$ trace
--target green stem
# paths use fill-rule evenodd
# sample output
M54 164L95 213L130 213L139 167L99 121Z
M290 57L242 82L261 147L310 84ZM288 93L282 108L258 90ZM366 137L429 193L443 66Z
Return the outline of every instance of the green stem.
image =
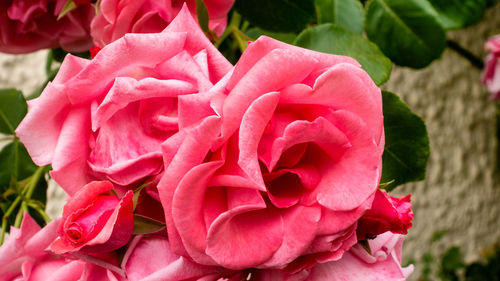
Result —
M229 24L224 32L214 44L214 46L218 49L221 44L228 36L232 34L233 30L233 26L234 27L238 28L241 22L241 15L239 15L235 10L232 15L231 20Z
M20 228L24 215L25 212L28 212L28 210L27 206L26 201L23 201L21 204L21 208L19 208L18 213L17 213L14 225L14 227L19 228Z
M45 221L47 223L51 221L51 219L40 206L34 203L31 202L27 204L27 205L38 213Z
M232 34L237 43L239 48L242 54L245 51L248 46L247 41L248 37L237 28L233 28Z
M0 245L2 245L4 241L7 225L7 221L10 216L13 212L14 210L20 202L21 200L21 196L17 197L9 208L4 215L2 219L2 226L0 236Z
M484 68L484 64L483 60L479 58L471 52L461 46L456 42L451 40L447 40L447 46L469 61L472 65L481 70Z
M25 192L24 196L25 200L26 200L30 199L33 193L38 182L43 174L45 174L46 170L48 166L41 166L43 167L38 167L38 168L33 175L24 192Z

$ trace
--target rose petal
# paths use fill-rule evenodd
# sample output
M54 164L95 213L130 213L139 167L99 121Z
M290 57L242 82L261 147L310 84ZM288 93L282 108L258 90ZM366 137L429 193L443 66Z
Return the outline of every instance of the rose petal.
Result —
M240 269L258 266L271 258L273 254L277 251L283 242L284 231L284 223L282 217L277 210L268 208L263 210L261 206L252 206L251 205L232 209L218 217L211 225L208 232L206 254L215 260L221 266L231 269Z

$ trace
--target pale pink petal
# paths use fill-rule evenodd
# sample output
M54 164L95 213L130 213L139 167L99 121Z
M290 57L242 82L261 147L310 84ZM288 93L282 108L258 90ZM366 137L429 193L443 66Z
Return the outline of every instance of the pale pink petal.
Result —
M25 145L30 155L35 163L40 166L47 165L52 161L60 133L60 131L64 123L64 117L70 105L69 101L67 97L65 87L54 83L49 83L40 96L30 105L28 114L26 116L16 129L16 134ZM40 120L45 120L41 124Z

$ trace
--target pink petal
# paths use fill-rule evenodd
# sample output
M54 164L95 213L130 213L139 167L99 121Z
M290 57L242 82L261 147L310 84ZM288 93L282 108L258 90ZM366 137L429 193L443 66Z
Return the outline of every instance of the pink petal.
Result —
M359 67L360 66L358 62L351 58L346 56L333 55L314 51L290 45L271 38L266 36L261 36L256 41L252 42L239 60L236 67L233 75L228 83L228 88L230 89L234 88L237 83L259 62L269 53L276 49L288 50L294 53L299 57L308 57L316 62L308 65L311 70L321 70L336 64L344 63L348 63Z
M250 206L236 208L231 210L218 217L210 227L207 239L207 246L206 253L219 264L224 267L231 269L240 269L258 266L271 258L279 248L283 242L284 231L284 223L281 215L275 209L263 209L259 206Z
M239 133L239 155L238 164L243 170L256 184L261 186L262 190L265 190L265 185L262 176L257 154L257 151L261 137L276 107L279 100L279 93L275 92L265 94L257 98L246 111L241 123Z
M297 206L284 211L283 217L285 233L284 232L283 242L280 247L269 260L259 267L266 268L282 268L304 253L316 236L317 225L321 215L320 207L313 207Z
M163 176L158 185L158 189L162 205L165 211L165 219L171 246L174 252L178 254L187 254L180 237L175 227L172 215L172 202L175 190L178 184L186 173L194 167L201 163L211 147L211 141L216 138L220 129L220 119L216 116L208 117L201 122L199 126L183 131L186 136L182 142L176 138L171 138L162 144L162 150L165 158L167 158L165 171Z
M90 122L89 121L90 113L88 109L80 107L81 108L74 108L68 112L60 131L57 144L52 161L52 168L51 175L58 184L70 195L74 194L84 185L90 181L88 174L87 158L89 153L89 148L88 143Z
M314 191L318 202L322 205L332 210L340 211L351 210L358 207L370 196L376 191L380 179L381 161L381 156L377 145L373 139L366 132L366 125L361 119L350 112L339 110L334 113L335 119L330 121L347 136L352 147L346 151L340 159L330 167L323 170L322 180Z
M82 251L91 253L108 252L119 248L125 245L129 240L132 234L134 225L133 220L133 204L132 200L133 194L130 190L121 200L121 201L116 207L113 213L106 224L95 238L88 242L86 247L82 248Z
M121 185L128 185L146 176L157 173L162 169L161 154L161 145L162 140L146 133L143 129L136 116L139 109L137 104L133 104L118 112L100 128L93 148L89 157L89 165L94 172L105 175L111 180Z
M301 86L290 86L282 91L281 103L304 104L321 104L326 105L336 110L344 109L349 111L360 117L367 125L367 130L374 139L378 141L381 137L383 130L382 102L380 90L374 83L366 72L354 65L346 63L333 66L319 76L315 82L312 90L308 90Z
M226 99L222 115L226 117L222 131L223 137L227 137L232 134L239 126L243 117L244 113L253 101L262 95L271 92L276 91L292 83L297 83L301 81L311 73L311 65L318 63L315 59L305 56L301 56L295 51L278 49L270 52L259 61L250 69L245 74L232 89L230 93ZM238 72L239 64L234 69L233 78Z
M186 35L181 33L160 33L158 34L129 34L103 48L90 63L89 65L66 83L66 93L73 104L87 103L102 96L106 91L116 77L125 76L143 78L143 71L148 68L151 69L160 62L172 57L182 51L186 39ZM149 52L143 52L146 48ZM134 58L132 60L125 58Z
M222 78L225 74L229 72L232 66L227 60L213 45L203 33L196 22L191 15L188 8L184 5L181 10L174 19L162 33L175 32L184 32L187 34L186 41L184 48L186 50L193 56L203 49L206 49L209 63L210 81L214 84Z
M172 215L176 229L181 237L184 245L190 256L197 262L206 264L214 263L205 254L207 231L207 226L205 226L202 209L203 209L203 202L208 182L213 174L222 164L219 160L218 162L211 162L202 164L194 168L187 173L179 184L175 192L172 204ZM219 204L226 205L226 202L220 202Z
M98 106L97 110L92 116L92 130L95 131L104 123L112 117L115 113L124 108L131 103L134 102L151 98L164 97L176 97L180 95L194 93L195 89L191 84L184 81L171 79L172 80L161 80L153 78L147 78L137 81L136 79L127 77L117 77L114 82L111 88L106 95L102 103Z
M16 133L24 144L33 160L37 165L42 166L51 163L58 142L60 131L64 123L64 116L67 112L67 108L70 104L66 94L66 90L63 86L53 83L49 83L42 93L41 96L31 102L28 114L26 116L16 129ZM45 122L40 123L41 119Z
M187 51L182 51L182 52L160 64L155 67L155 71L159 74L164 78L173 78L185 81L188 81L194 85L195 85L199 92L205 92L209 90L213 85L209 79L209 77L201 67Z

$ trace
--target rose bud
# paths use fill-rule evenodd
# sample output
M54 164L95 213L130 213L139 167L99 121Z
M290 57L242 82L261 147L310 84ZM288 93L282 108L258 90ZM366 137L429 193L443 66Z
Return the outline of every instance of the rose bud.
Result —
M497 35L488 40L484 48L491 53L486 57L485 66L482 76L482 82L486 85L488 90L491 94L492 99L500 99L500 35Z
M368 238L372 238L379 234L389 231L401 234L407 234L407 230L412 226L413 213L411 209L410 195L400 198L392 197L382 190L377 190L372 206L361 218L359 222L357 231L358 239L363 240Z
M108 181L100 181L98 182L92 182L86 185L73 196L69 200L64 207L62 218L58 230L59 237L51 244L50 249L57 254L80 251L84 253L95 253L108 252L119 248L125 245L129 240L132 234L134 225L133 218L133 194L130 190L120 199L115 195L110 193L114 186Z

